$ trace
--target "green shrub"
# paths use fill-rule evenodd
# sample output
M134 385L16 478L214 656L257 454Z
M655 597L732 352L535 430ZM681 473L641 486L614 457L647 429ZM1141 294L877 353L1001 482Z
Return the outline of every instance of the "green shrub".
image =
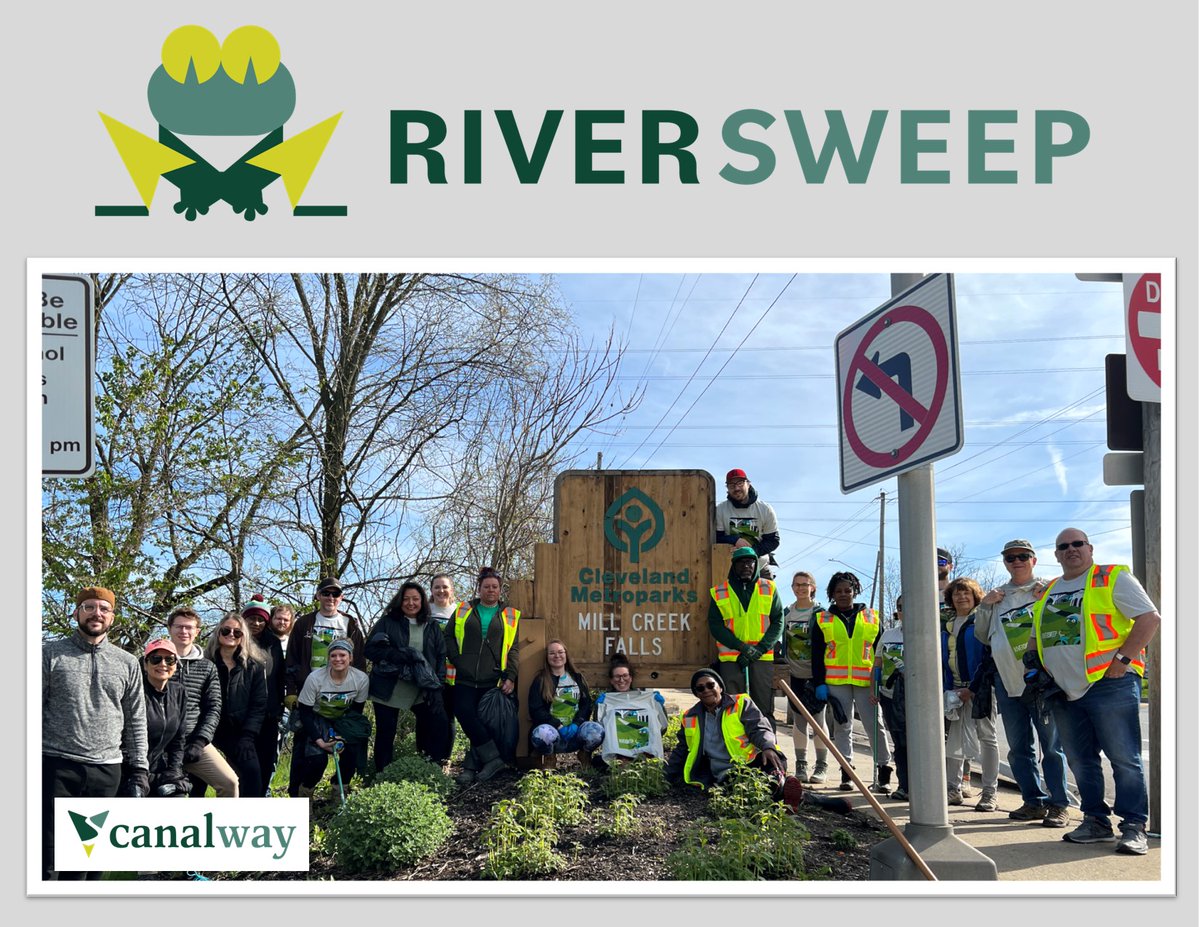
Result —
M388 782L354 793L327 827L326 842L338 866L350 872L394 869L417 862L439 849L451 833L453 827L444 805L426 786L412 782L394 783Z
M636 810L642 799L639 795L631 793L623 793L614 798L608 807L606 815L603 811L596 812L606 816L599 823L599 828L602 833L611 838L628 838L636 836L641 830Z
M681 848L667 857L667 868L672 878L679 880L801 880L809 878L804 866L804 845L810 838L809 832L779 804L745 818L722 818L713 825L694 824L685 831Z
M455 781L444 774L440 766L421 755L404 755L397 758L378 774L376 782L415 782L425 785L436 795L444 799L456 789Z
M566 867L566 859L554 850L555 830L542 812L538 812L532 825L528 808L517 799L505 799L495 804L488 824L482 835L482 843L488 853L482 870L487 877L499 880L525 878L554 874Z
M857 840L850 832L844 829L836 829L831 835L831 841L836 848L843 850L850 850L856 848L857 844Z
M678 714L669 718L668 723L662 734L662 741L664 750L668 755L678 742L679 734L682 728L682 714Z
M646 756L630 762L615 761L610 767L608 774L601 787L603 794L610 798L626 795L645 797L652 797L665 794L669 787L664 776L664 762L658 758Z
M709 791L709 812L717 818L749 818L776 805L772 795L772 784L765 775L745 765L738 764L731 768L720 785L713 786Z
M557 773L551 770L534 770L524 775L519 782L518 791L526 825L532 827L547 825L572 825L582 823L586 818L586 812L588 787L584 780L574 773Z

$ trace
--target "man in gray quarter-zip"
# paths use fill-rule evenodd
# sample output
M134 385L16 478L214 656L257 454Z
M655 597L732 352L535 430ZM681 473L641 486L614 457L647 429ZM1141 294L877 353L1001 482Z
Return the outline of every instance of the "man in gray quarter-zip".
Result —
M148 789L147 729L141 671L138 660L106 639L115 616L115 596L109 589L95 586L82 589L75 598L77 630L68 638L46 642L43 646L42 677L42 760L43 774L42 867L44 880L99 880L101 872L54 871L54 799L58 797L115 797L121 780L123 763L129 768L127 796L142 797Z

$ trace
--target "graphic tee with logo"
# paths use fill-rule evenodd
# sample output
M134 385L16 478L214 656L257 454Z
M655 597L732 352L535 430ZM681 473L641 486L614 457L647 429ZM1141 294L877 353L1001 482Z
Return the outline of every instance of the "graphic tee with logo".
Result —
M353 667L348 669L346 678L340 682L332 680L328 668L324 667L311 673L305 681L299 696L299 702L312 707L318 716L330 720L340 719L353 704L366 701L368 696L369 682L367 674Z
M811 620L816 607L800 608L794 604L786 609L783 616L784 630L782 638L785 658L792 676L805 679L812 678Z
M662 733L667 723L665 708L657 700L653 691L633 690L628 692L605 692L602 700L597 703L596 719L604 728L604 737L600 749L601 756L608 761L617 756L634 757L642 754L663 758Z
M550 707L550 714L563 725L572 723L579 709L580 695L580 690L577 682L565 670L556 683L556 692Z
M312 642L310 664L310 668L314 670L328 666L328 649L330 644L337 639L346 637L348 633L349 621L345 615L338 613L331 617L325 616L318 612L315 617L314 626L312 632Z
M881 659L882 683L879 689L880 695L890 698L894 695L894 685L887 685L895 672L903 673L904 668L903 657L903 630L901 626L894 626L884 631L877 642L876 647L876 653Z

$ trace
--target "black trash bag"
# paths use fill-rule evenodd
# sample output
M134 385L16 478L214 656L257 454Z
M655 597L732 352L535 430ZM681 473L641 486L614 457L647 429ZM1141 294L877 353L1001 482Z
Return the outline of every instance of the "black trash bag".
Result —
M843 725L847 723L848 719L844 708L839 700L835 698L828 698L828 706L835 720L839 725Z
M489 732L496 745L502 759L510 763L515 760L515 752L519 734L518 704L515 695L506 695L497 687L488 690L480 699L478 705L478 717Z

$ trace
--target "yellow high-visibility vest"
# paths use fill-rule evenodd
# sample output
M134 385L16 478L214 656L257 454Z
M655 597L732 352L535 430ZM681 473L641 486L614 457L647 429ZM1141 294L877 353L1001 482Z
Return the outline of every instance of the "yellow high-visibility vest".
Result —
M742 721L742 714L751 700L746 693L733 694L734 703L720 713L720 722L724 742L733 763L746 764L752 762L759 752L749 739ZM683 778L685 783L703 788L704 784L691 778L691 773L699 754L701 740L697 715L684 714L681 719L683 731L688 752L683 771Z
M775 594L775 583L768 579L758 579L748 606L744 610L740 601L726 581L709 590L726 625L738 639L749 645L757 645L766 633L770 623L770 613ZM727 662L736 660L741 651L730 649L718 641L718 656L720 661ZM767 650L760 659L766 661L774 661L774 650Z
M516 638L519 619L522 612L512 607L506 607L500 613L503 623L503 640L500 661L501 675L506 670L507 656ZM453 618L455 638L461 655L465 632L465 624L473 610L470 603L460 603ZM446 685L455 685L456 669L447 657L446 664Z
M844 621L830 611L822 612L816 620L825 640L825 683L831 685L852 685L865 687L871 685L871 676L874 659L874 646L879 624L878 614L872 609L864 607L856 613L852 635L848 635Z

